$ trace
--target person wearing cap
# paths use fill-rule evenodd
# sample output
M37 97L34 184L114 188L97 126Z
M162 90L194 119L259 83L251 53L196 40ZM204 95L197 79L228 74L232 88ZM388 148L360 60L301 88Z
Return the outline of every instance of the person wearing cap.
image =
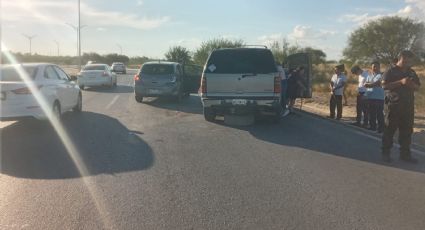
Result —
M399 55L397 64L383 74L382 85L385 91L385 103L384 107L385 113L385 125L382 140L382 157L385 162L391 162L390 152L393 145L393 138L396 131L399 131L400 156L399 159L406 162L413 163L417 163L418 160L412 157L410 148L411 142L411 137L413 132L414 116L414 91L418 90L421 84L416 72L412 68L415 57L415 55L412 51L404 50Z
M363 119L363 127L368 127L368 111L366 91L365 85L367 78L369 75L368 71L364 70L362 70L358 65L354 65L351 69L352 74L357 75L358 75L358 91L356 103L356 110L357 112L356 121L352 124L358 126L362 126L361 120L362 121Z
M368 77L366 81L365 86L367 90L366 94L368 99L368 109L370 130L374 131L378 131L378 133L382 133L384 128L384 115L383 111L384 107L384 90L381 85L382 78L382 74L380 70L380 62L372 62L372 72Z
M344 88L347 80L346 76L343 73L345 69L343 64L335 66L334 71L335 74L332 76L330 84L331 93L330 104L330 115L329 117L333 119L335 118L335 109L337 109L337 112L336 119L339 120L342 118L343 107L342 104L342 100Z

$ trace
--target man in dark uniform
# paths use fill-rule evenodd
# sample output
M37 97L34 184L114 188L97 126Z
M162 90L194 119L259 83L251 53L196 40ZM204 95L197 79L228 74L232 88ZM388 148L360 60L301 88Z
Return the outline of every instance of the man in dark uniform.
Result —
M383 74L382 86L385 90L385 124L382 142L382 152L383 160L387 162L391 162L390 153L393 143L393 137L397 129L399 130L400 160L412 163L417 163L417 160L411 156L410 146L411 142L411 136L413 132L414 116L414 91L419 89L420 85L419 79L415 72L412 68L415 57L414 53L410 51L402 51L399 55L398 63Z

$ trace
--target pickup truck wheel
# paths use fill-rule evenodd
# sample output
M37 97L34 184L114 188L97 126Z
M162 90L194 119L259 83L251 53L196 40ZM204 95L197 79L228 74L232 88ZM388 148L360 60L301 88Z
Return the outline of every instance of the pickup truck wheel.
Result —
M143 97L139 95L135 95L135 99L138 103L142 103L143 101Z
M214 110L210 108L205 108L204 106L203 111L204 117L206 121L213 122L215 120L216 114Z

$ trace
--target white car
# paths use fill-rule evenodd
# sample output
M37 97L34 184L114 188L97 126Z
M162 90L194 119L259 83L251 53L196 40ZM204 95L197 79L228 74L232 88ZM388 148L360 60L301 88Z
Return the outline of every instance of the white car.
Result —
M49 108L45 108L59 118L63 112L71 110L77 112L82 111L82 96L81 91L77 84L69 78L69 76L59 67L53 64L47 64L30 63L26 64L4 65L0 66L0 88L1 92L0 109L0 120L15 120L26 117L33 117L39 119L47 119L48 115L43 110L41 106L43 103L37 101L30 88L24 81L20 74L22 70L26 72L31 84L40 94L42 99Z
M84 67L80 72L77 77L78 77L78 85L83 91L85 87L103 86L107 86L111 88L117 85L117 78L116 74L112 72L109 66L105 64L89 64Z

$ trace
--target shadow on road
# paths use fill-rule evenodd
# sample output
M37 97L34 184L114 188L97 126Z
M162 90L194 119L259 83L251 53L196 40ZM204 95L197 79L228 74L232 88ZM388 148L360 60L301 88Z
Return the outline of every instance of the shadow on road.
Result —
M154 161L154 156L150 147L138 136L143 134L129 130L116 119L100 114L89 112L83 112L79 114L66 113L63 120L64 126L71 138L73 143L79 152L89 172L89 176L101 174L115 174L142 170L150 168ZM38 179L58 179L77 178L81 176L72 160L54 129L46 122L42 122L35 120L29 120L16 123L1 130L1 153L2 173L16 177Z
M284 146L296 147L313 151L312 153L323 154L328 154L381 165L398 168L406 170L425 173L425 157L414 154L412 154L420 160L419 164L414 165L398 161L398 149L394 146L392 153L393 163L389 164L382 162L380 152L381 142L368 137L356 134L352 129L327 121L310 117L302 114L297 115L291 115L282 120L279 125L273 124L267 121L261 122L257 122L255 125L243 127L234 127L247 131L257 139Z
M106 87L108 86L92 87L85 87L84 91L90 92L103 93L110 93L114 94L125 93L133 93L134 91L134 90L133 86L117 85L118 86L111 88Z
M191 94L190 96L186 97L185 96L181 102L177 102L174 98L169 97L155 98L145 98L143 102L145 104L159 108L187 113L196 114L201 114L203 113L201 100L199 96L196 94Z

